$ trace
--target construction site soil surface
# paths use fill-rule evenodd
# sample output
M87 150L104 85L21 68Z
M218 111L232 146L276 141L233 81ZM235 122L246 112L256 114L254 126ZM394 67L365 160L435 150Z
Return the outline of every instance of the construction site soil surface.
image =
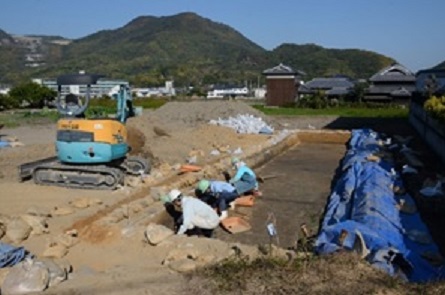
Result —
M142 213L148 215L154 207L163 207L155 198L178 182L177 168L192 158L196 160L194 164L209 167L222 164L229 160L235 150L242 152L236 155L242 158L250 151L262 152L274 135L256 134L239 134L230 128L207 124L212 119L233 117L239 114L249 114L262 118L275 129L275 135L285 130L301 130L300 143L255 168L261 176L273 176L260 185L263 195L257 199L253 207L239 208L229 214L246 217L253 228L247 232L231 235L221 229L216 230L215 238L228 242L236 242L254 245L270 243L266 227L268 219L275 222L279 239L271 242L285 248L295 246L301 224L306 223L313 234L316 230L330 192L336 169L346 150L347 132L330 141L320 130L350 130L354 128L369 128L390 134L416 135L405 119L361 119L330 117L268 117L243 102L170 102L156 111L144 111L144 115L128 120L129 140L133 152L151 159L154 167L151 175L142 182L125 186L115 191L70 190L62 188L33 185L32 181L19 182L17 178L17 167L21 164L54 155L55 125L25 126L13 129L2 129L0 133L5 136L16 137L24 146L0 149L0 216L17 216L30 211L40 211L53 213L48 222L50 234L32 236L17 245L22 245L37 257L42 254L52 237L74 227L79 230L79 240L64 257L73 265L74 271L70 279L55 287L49 289L45 294L181 294L188 281L180 274L163 265L162 261L168 253L168 247L153 247L144 242L143 228L133 226L141 217L141 213L128 216L115 225L104 228L97 224L98 220L116 208L136 200L150 200L150 206ZM442 231L445 221L439 205L419 199L419 206L435 240L441 248L445 250L445 235ZM443 168L428 149L416 138L416 147L424 153L425 162L432 171L439 171ZM75 206L76 200L85 199L96 200L86 206ZM190 192L196 182L190 181L181 187ZM220 174L204 172L205 177L220 178ZM193 243L206 247L202 239L194 239ZM3 237L2 242L11 242Z

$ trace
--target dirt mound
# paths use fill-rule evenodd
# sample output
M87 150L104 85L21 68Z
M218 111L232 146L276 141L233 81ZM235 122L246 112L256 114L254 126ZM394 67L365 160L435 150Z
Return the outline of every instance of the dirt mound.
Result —
M273 120L264 114L245 103L240 101L195 101L193 102L171 102L164 105L155 112L156 116L164 120L173 121L184 124L194 126L200 123L207 123L213 119L233 117L239 114L250 114L256 117L259 117L268 123L272 123Z
M211 119L226 118L240 114L250 114L256 117L260 117L267 122L272 120L266 116L243 102L221 101L202 101L198 102L171 102L155 111L144 110L142 116L132 118L127 122L133 138L129 141L135 143L140 153L145 154L151 154L156 163L166 162L170 164L183 163L193 150L201 152L197 162L204 163L216 159L215 156L210 156L210 152L216 148L224 146L233 151L238 148L244 149L249 146L261 143L268 139L268 135L245 135L237 134L234 129L207 124ZM143 136L145 140L145 144L141 146Z

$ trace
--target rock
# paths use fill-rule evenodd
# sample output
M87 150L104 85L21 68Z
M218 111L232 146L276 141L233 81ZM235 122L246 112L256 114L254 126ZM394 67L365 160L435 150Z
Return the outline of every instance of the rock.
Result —
M174 235L174 232L170 229L162 225L156 224L149 224L146 228L145 233L145 237L148 243L152 245L156 245L158 244L169 237Z
M48 258L61 258L65 256L68 252L68 248L61 244L52 244L43 252L42 256Z
M52 217L50 212L46 209L37 207L32 206L34 207L30 207L26 212L26 214L34 216L45 217Z
M0 239L4 237L3 236L6 234L6 226L2 223L0 221Z
M140 186L142 182L142 179L140 177L130 176L126 176L124 182L125 186L132 187L134 188Z
M163 264L169 264L174 261L178 261L186 259L196 260L200 254L199 250L195 249L192 244L191 246L178 248L172 250L168 253L163 262Z
M63 267L57 263L56 263L54 259L44 258L38 260L43 263L47 268L49 273L49 281L48 286L50 287L55 286L66 280L68 277L68 271Z
M163 163L159 166L159 170L163 173L167 173L173 170L171 166L167 163Z
M2 286L4 281L4 280L9 272L10 270L10 268L0 268L0 286Z
M25 214L20 216L32 229L31 234L34 235L39 235L47 233L49 233L48 225L47 222L46 217L42 217Z
M69 248L75 245L78 241L77 235L72 235L65 233L64 234L60 234L53 238L52 244L58 244L63 246L67 248Z
M49 281L49 271L47 267L41 262L33 260L28 258L12 267L9 272L6 276L4 281L2 285L2 293L7 294L24 294L34 292L40 292L44 290L48 287Z
M132 202L134 203L130 203L128 206L131 211L131 212L136 213L138 213L142 211L147 207L145 206L139 202Z
M175 261L169 264L168 267L173 270L181 273L188 272L195 270L198 266L197 263L192 260L188 259L182 259L184 260Z
M56 207L52 212L51 214L54 216L63 216L68 215L74 213L74 210L72 208L68 207L64 207L58 208Z
M99 205L103 204L103 201L101 199L97 198L90 198L88 199L89 203L89 206Z
M70 202L71 206L75 207L73 208L84 209L90 206L90 202L89 198L83 197L85 198L79 198L74 200Z
M17 244L27 239L32 230L31 226L30 226L21 218L13 218L7 225L6 231L6 235L13 243Z
M13 142L9 142L10 147L18 147L25 146L25 144L21 142L17 141Z

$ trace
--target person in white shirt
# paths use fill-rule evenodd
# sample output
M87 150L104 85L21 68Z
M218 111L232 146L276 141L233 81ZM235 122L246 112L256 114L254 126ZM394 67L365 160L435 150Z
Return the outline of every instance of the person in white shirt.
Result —
M178 235L182 234L193 235L202 235L206 237L211 237L215 228L218 227L220 220L218 214L209 205L198 199L193 197L185 196L178 190L175 189L169 192L169 196L170 202L182 209L183 214L182 218L182 222L177 233Z

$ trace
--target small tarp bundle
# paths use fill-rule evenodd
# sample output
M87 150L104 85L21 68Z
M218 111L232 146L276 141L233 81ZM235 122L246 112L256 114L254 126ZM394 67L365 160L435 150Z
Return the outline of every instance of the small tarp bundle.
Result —
M22 247L16 247L3 243L0 242L0 268L13 266L21 261L25 258L27 254L25 249Z
M367 157L384 148L385 139L375 132L367 129L352 130L348 151L341 163L341 171L337 181L328 201L324 218L315 244L317 253L322 254L332 253L341 249L352 250L360 249L360 241L366 245L367 250L365 256L370 263L392 275L399 275L413 282L423 282L441 279L445 276L445 269L431 261L438 257L441 258L437 247L432 240L427 228L417 212L405 212L399 210L398 205L401 198L407 203L414 204L414 200L407 194L400 196L396 196L393 191L394 185L403 186L399 173L395 171L392 163L383 159L379 161L369 161Z

